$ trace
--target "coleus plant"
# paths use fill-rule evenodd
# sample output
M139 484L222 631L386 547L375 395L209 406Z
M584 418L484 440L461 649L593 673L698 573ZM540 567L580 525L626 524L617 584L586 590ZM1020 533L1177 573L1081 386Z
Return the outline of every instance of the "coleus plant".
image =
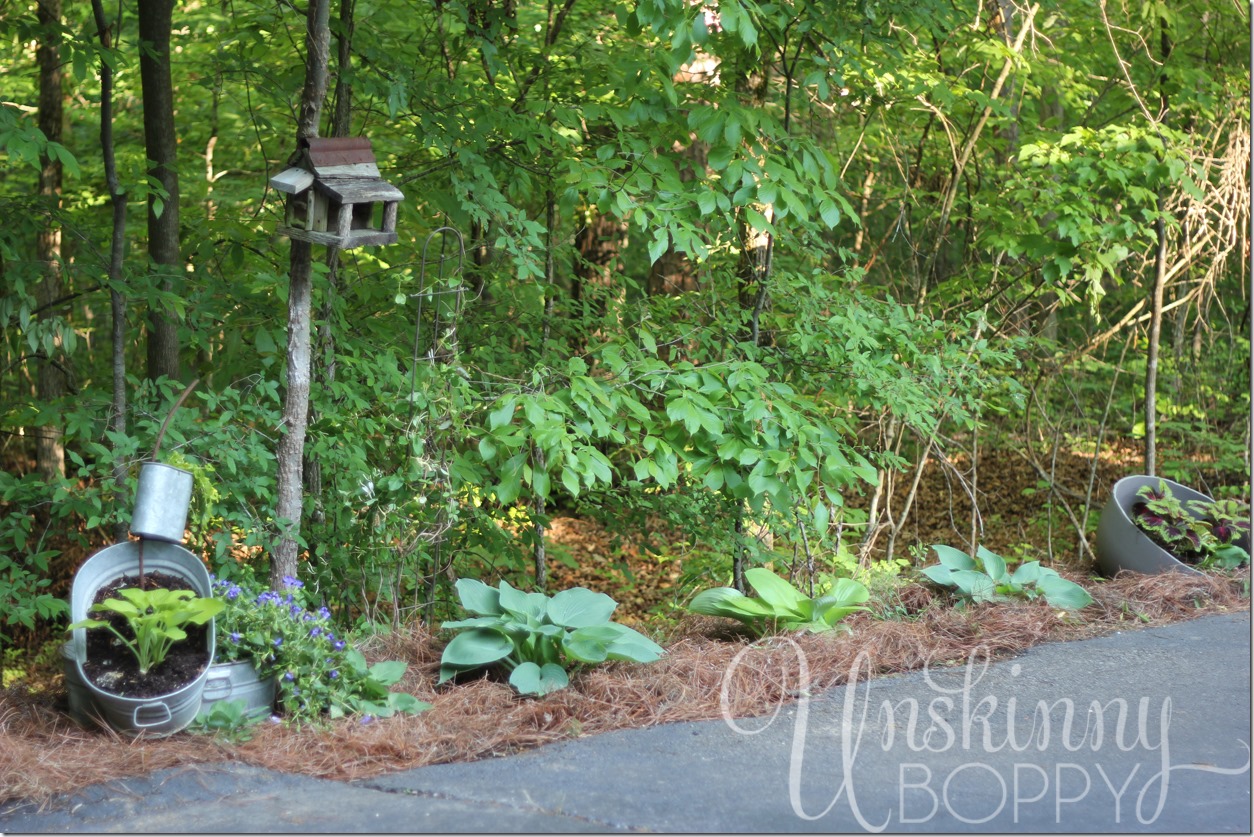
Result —
M1160 480L1157 486L1148 485L1141 488L1131 510L1131 517L1140 530L1182 562L1207 567L1230 569L1238 567L1249 561L1249 552L1238 543L1250 532L1249 506L1236 500L1194 500L1183 502L1175 496L1165 481Z
M475 579L459 579L455 584L462 606L476 617L444 623L441 627L459 631L442 652L439 683L443 683L460 673L499 664L510 671L509 682L520 694L543 695L569 685L568 669L579 664L593 664L613 660L652 662L662 657L663 649L643 634L609 619L618 604L610 597L578 586L550 595L520 591L502 580L496 589Z
M739 620L760 636L773 632L803 630L818 633L833 630L840 620L854 612L868 609L861 605L870 598L867 588L859 582L846 578L837 579L830 592L818 597L809 597L766 568L757 567L745 570L745 578L758 595L751 597L729 587L712 588L699 593L688 606L691 611L705 615L722 616Z
M1014 597L1032 600L1042 596L1051 606L1064 610L1078 610L1092 603L1092 598L1081 586L1060 576L1055 570L1041 566L1038 561L1025 562L1011 572L1003 558L982 546L978 546L975 558L948 545L938 544L932 546L941 563L921 569L922 574L937 584L955 589L962 598L975 602L1003 600Z

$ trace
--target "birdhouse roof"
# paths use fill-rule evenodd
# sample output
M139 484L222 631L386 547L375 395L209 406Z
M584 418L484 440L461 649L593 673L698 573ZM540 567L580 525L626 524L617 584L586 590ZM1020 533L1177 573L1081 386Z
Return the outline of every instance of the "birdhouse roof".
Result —
M349 204L357 204L378 201L400 201L405 196L399 189L386 182L376 178L346 177L333 177L317 181L317 187L334 197L342 203Z
M272 178L269 184L277 190L289 194L300 194L316 183L319 189L331 195L343 203L363 203L371 201L399 201L404 197L399 189L382 180L373 154L370 139L363 137L321 138L303 138L297 152L292 159L289 168Z
M345 137L341 138L308 138L302 141L302 147L306 148L310 162L316 168L358 164L375 164L376 160L369 139L364 137Z
M292 167L271 178L270 186L281 192L288 194L299 194L309 188L314 182L314 175L304 169Z

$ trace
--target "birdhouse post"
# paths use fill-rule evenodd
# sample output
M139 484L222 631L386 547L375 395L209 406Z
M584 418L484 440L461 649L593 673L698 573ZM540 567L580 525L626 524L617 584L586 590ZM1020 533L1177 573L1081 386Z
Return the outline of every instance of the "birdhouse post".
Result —
M288 168L269 180L271 187L284 194L286 203L284 221L278 228L279 232L291 238L347 249L368 245L385 245L397 242L396 224L398 202L404 198L402 191L381 179L369 138L308 138L303 139Z

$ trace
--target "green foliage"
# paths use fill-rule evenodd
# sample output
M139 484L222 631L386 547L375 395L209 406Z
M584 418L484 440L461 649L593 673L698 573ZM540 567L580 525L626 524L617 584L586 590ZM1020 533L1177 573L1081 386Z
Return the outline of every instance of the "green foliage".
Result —
M1036 561L1023 563L1011 573L1004 559L981 546L977 550L976 559L947 545L937 544L932 546L941 563L921 569L923 575L941 586L954 588L961 598L977 603L1000 600L1016 597L1032 600L1042 596L1051 607L1067 610L1078 610L1092 603L1092 598L1080 585L1063 578L1053 569L1043 567Z
M1213 219L1238 215L1219 156L1248 89L1248 25L1236 4L1112 5L1110 33L1088 6L1068 0L1039 12L1021 55L1006 45L1026 19L936 2L718 3L718 9L670 0L578 4L557 16L543 3L441 2L410 7L383 0L357 13L371 25L352 27L353 135L369 135L385 179L405 186L397 245L344 252L334 272L316 258L314 359L302 575L346 621L396 623L453 609L448 579L486 568L513 578L528 569L535 524L571 508L654 509L713 554L763 559L735 527L748 514L781 539L829 549L854 496L907 460L902 437L942 438L1022 415L1026 381L1046 405L1077 405L1077 439L1134 430L1145 343L1134 341L1126 359L1089 355L1060 374L1053 363L1120 319L1143 300L1157 221L1166 223L1174 252L1237 237ZM262 564L285 521L275 519L275 458L286 342L287 248L273 233L282 206L263 174L293 149L292 97L304 77L298 46L273 36L304 24L291 5L200 5L177 9L178 53L171 57L183 163L179 191L186 279L171 293L144 253L146 199L169 200L147 171L137 59L141 47L133 14L116 21L113 48L99 47L85 7L65 9L61 56L67 94L82 106L57 145L38 132L39 84L33 46L49 37L28 5L5 6L0 147L9 164L0 186L0 350L14 373L0 380L0 435L9 440L0 477L0 597L6 637L59 617L63 605L47 592L59 550L96 548L127 522L133 474L181 382L143 380L142 318L153 309L174 311L184 370L203 384L172 422L165 450L197 475L189 540L216 568ZM1224 309L1244 288L1242 272L1202 252L1174 274L1169 322L1179 348L1159 365L1177 385L1160 387L1162 471L1221 484L1244 472L1244 446L1232 429L1248 412L1244 340ZM112 234L97 121L99 61L115 68L114 139L127 219L121 277L107 281ZM113 291L125 304L126 432L111 430L113 341L106 332ZM67 478L45 482L25 476L37 429L61 430ZM445 222L462 231L470 248L462 272L422 256L426 231ZM66 244L55 294L35 241L54 229ZM36 198L44 157L69 175L57 202ZM36 369L65 370L67 396L34 395ZM1150 125L1134 97L1167 96L1167 125ZM1156 197L1206 196L1206 202L1161 212ZM938 217L951 177L957 190L946 230ZM1177 46L1168 57L1153 54L1161 34ZM990 86L1004 65L1011 70L1000 96ZM425 342L413 361L416 325ZM969 139L970 162L954 166Z
M186 625L204 625L223 609L223 603L213 598L201 598L191 590L148 589L128 588L119 591L120 599L107 599L94 606L91 611L119 615L124 619L132 634L129 638L106 620L88 618L71 624L65 630L107 628L135 655L141 674L146 674L164 661L173 644L187 639Z
M729 617L743 622L759 635L785 631L807 630L812 633L829 631L837 627L838 622L850 613L868 609L861 604L869 599L869 592L863 584L848 578L839 578L832 583L830 591L813 598L805 595L768 569L757 567L745 570L745 578L758 595L752 598L730 587L711 588L698 594L688 606L691 611L707 615Z
M461 673L500 663L511 672L509 682L521 694L543 695L569 685L568 669L573 665L602 663L610 659L649 663L660 658L664 650L644 635L609 619L618 604L609 596L580 587L563 590L550 597L543 594L522 592L502 580L496 589L474 579L459 579L456 586L463 607L476 617L444 623L443 628L460 631L445 648L441 657L440 684Z
M203 708L189 727L189 731L204 734L211 734L216 738L234 744L239 744L251 740L253 736L251 728L264 719L250 716L247 700L221 700L213 702L207 709Z
M1248 504L1234 499L1183 502L1176 497L1166 482L1161 480L1157 486L1148 485L1141 488L1131 510L1131 517L1139 529L1182 562L1221 569L1234 569L1250 562L1249 551L1237 541L1249 544L1250 513Z
M315 610L305 604L303 582L288 577L282 593L269 590L258 591L251 583L222 579L213 581L215 595L224 608L216 624L219 661L251 660L261 677L276 676L279 702L286 717L297 722L314 722L326 717L333 719L351 715L388 717L396 713L418 714L431 706L409 694L390 690L404 675L408 665L401 661L383 661L369 665L362 653L334 631L330 611L324 606Z

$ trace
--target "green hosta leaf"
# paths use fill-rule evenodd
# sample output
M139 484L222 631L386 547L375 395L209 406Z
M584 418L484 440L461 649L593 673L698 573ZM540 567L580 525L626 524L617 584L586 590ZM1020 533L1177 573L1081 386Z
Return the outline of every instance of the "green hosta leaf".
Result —
M454 637L444 649L441 659L441 682L449 678L443 674L446 666L454 670L470 669L492 664L508 656L514 649L513 642L501 631L485 628L473 628Z
M182 628L171 626L170 627L156 628L154 632L166 639L176 642L187 639L187 634Z
M1078 610L1092 603L1092 597L1083 587L1054 573L1040 578L1036 585L1051 606L1066 610Z
M501 608L510 613L532 620L539 621L545 614L548 599L543 593L529 593L518 590L502 580L499 586Z
M547 602L546 609L548 618L555 624L570 628L581 628L602 624L609 621L617 605L612 597L580 587L559 591Z
M747 597L733 588L721 587L704 591L695 596L689 606L690 610L699 614L728 617L744 621L759 617L772 617L775 613L770 607Z
M486 616L497 616L502 614L498 590L474 579L459 579L455 585L462 606L470 612Z
M1025 563L1018 567L1012 575L1010 580L1012 585L1019 587L1031 584L1035 584L1042 576L1044 568L1042 568L1038 561L1031 561Z
M515 668L509 679L510 684L520 693L541 696L569 686L569 678L566 672L561 666L551 663L540 666L533 662L524 662Z
M449 621L442 623L441 627L445 629L461 629L473 627L501 627L502 621L499 616L481 616L463 620Z
M609 659L645 663L655 661L665 654L664 649L659 645L647 637L632 629L625 626L618 626L621 630L619 637L612 642L609 649Z
M927 578L934 582L943 586L955 586L956 582L953 579L953 570L941 564L937 564L921 569L920 573Z
M88 618L68 625L66 629L67 632L80 628L89 629L107 627L109 623L107 621Z
M840 578L835 583L832 590L814 601L814 614L816 622L821 622L830 628L846 616L856 611L867 610L861 605L870 598L869 590L862 583L846 578Z
M977 549L977 556L982 564L987 575L997 584L1003 583L1007 576L1007 568L1004 559L980 545Z
M105 611L117 613L128 618L136 618L142 615L142 611L140 610L132 603L116 599L108 599L92 607L92 611Z
M973 570L956 570L951 573L952 582L962 594L978 602L991 601L996 597L996 587L989 575Z
M976 564L969 555L956 549L943 544L936 544L931 547L937 554L941 564L952 570L977 570Z
M608 658L610 645L620 636L614 626L601 625L581 628L571 632L564 638L562 646L567 655L581 662L593 664L603 662Z
M811 617L810 599L795 589L792 585L769 570L759 567L745 570L745 578L753 587L758 596L779 614L788 613L807 620Z

